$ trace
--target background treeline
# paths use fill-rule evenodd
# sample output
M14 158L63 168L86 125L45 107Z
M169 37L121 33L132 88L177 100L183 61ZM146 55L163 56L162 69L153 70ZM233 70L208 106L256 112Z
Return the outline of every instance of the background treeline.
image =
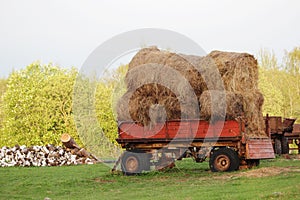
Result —
M286 53L280 64L273 53L268 51L261 51L259 57L258 55L260 68L259 79L259 86L261 90L264 95L265 100L264 104L263 109L264 114L268 113L271 115L277 115L289 118L298 118L297 122L300 122L300 47L296 47L293 51Z
M112 156L105 153L109 152L114 155L118 153L114 144L116 144L117 126L114 113L112 109L115 103L112 99L112 94L117 94L122 91L123 87L122 80L127 70L127 66L121 66L116 70L112 71L104 78L92 81L84 77L80 77L78 70L74 68L70 69L65 69L51 64L45 65L35 62L28 66L22 70L12 72L7 79L0 79L0 93L1 97L0 106L0 147L4 146L25 145L29 146L34 145L41 145L48 144L61 145L60 140L61 133L69 133L76 140L79 145L87 144L89 149L97 153L98 156ZM95 111L96 123L90 116ZM74 117L74 111L77 111L78 116ZM74 92L78 94L74 100ZM94 126L97 122L101 126ZM80 83L75 85L75 82ZM102 127L97 130L98 127Z
M78 119L74 117L74 111L82 109L77 107L72 106L74 102L73 97L74 90L81 90L85 91L86 95L82 95L80 102L87 102L90 98L94 98L93 102L93 108L101 130L105 136L111 143L115 143L115 139L117 136L117 125L115 120L114 109L116 104L116 100L124 91L123 79L128 66L121 66L119 69L108 72L106 78L98 79L95 86L96 91L89 91L83 84L81 89L74 87L74 82L79 80L77 68L65 69L51 64L43 65L37 62L32 64L21 70L12 72L7 79L0 79L0 93L1 97L0 102L0 146L12 146L16 144L25 145L41 145L50 143L56 145L60 145L59 139L61 134L66 132L72 135L79 144L94 143L94 150L101 152L115 151L114 145L104 142L93 134L95 130L93 125L94 121L83 120L78 123ZM265 114L276 115L287 117L291 117L300 119L300 47L286 53L280 64L272 52L264 50L260 52L258 59L260 68L259 81L259 86L265 98L263 110ZM86 138L79 138L78 132L84 132ZM76 103L75 105L83 108L86 105Z

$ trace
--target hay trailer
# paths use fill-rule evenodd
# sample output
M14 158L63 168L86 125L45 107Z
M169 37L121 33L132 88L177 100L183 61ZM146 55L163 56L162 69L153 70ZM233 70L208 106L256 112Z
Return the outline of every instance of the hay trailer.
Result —
M119 122L118 127L118 136L117 141L125 151L120 157L115 165L113 170L115 170L120 163L123 174L137 174L144 171L148 171L152 168L159 170L168 167L173 167L175 161L184 158L190 157L197 162L202 162L209 158L209 166L212 172L223 171L232 171L244 168L250 168L259 164L260 159L266 159L275 158L271 140L268 138L249 138L245 133L245 123L241 120L217 121L213 123L202 120L171 120L164 123L158 123L150 128L146 128L134 122Z
M300 155L300 147L299 143L300 139L300 124L295 124L293 123L297 120L296 119L284 118L283 120L281 116L268 116L268 114L265 118L266 123L266 127L267 133L272 142L275 154L281 155L282 154L289 154L290 150L296 150ZM293 145L294 143L294 147L290 147L292 143Z

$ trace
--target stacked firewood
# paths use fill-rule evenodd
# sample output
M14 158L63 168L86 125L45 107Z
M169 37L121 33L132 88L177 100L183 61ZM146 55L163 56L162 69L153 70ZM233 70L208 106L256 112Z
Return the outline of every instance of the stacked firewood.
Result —
M17 145L11 148L5 147L0 148L0 167L19 166L59 166L67 165L90 164L95 164L98 160L83 148L76 147L70 148L71 146L67 147L55 146L49 144L45 146L35 146L27 147L23 145L21 146ZM68 139L73 141L71 137Z
M80 152L75 152L70 149L65 148L58 146L49 145L43 146L33 146L29 147L17 145L11 148L5 147L0 148L0 167L17 166L59 166L66 165L89 164L94 164L95 160L80 154Z

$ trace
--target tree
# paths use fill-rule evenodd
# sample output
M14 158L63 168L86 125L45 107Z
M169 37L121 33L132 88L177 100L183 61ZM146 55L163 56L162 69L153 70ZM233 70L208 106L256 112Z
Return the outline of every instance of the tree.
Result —
M56 145L60 144L60 135L66 132L73 136L76 140L78 138L72 114L72 101L73 85L77 72L75 69L65 70L51 64L47 65L42 65L39 63L33 63L22 70L13 72L8 79L6 92L3 97L4 118L2 130L1 129L2 135L0 141L0 145L6 145L11 146L16 144L25 145L41 145L49 143Z
M280 88L276 87L277 86L272 83L275 81L274 75L275 73L277 78L279 76L279 72L275 69L271 70L267 70L267 69L261 67L259 70L259 87L264 96L263 113L265 115L267 114L275 116L281 116L283 112L284 100L284 98L281 92ZM273 76L269 75L273 74Z
M282 72L280 72L276 56L272 51L272 53L267 50L261 50L259 53L259 87L264 96L264 100L263 111L264 115L268 114L271 115L277 115L281 116L283 114L284 98L282 93L280 87L278 87L281 83L282 76Z
M120 66L118 69L112 72L98 82L95 96L96 100L96 109L97 117L102 128L111 142L116 144L115 140L117 136L117 125L115 112L115 108L117 101L125 92L125 87L124 80L125 74L127 70L127 66Z
M300 47L296 47L291 51L290 52L286 52L285 59L284 68L286 72L288 75L285 80L286 82L287 80L288 85L286 89L286 100L289 106L287 112L289 116L296 117L300 117Z
M265 50L260 52L260 69L259 86L265 97L265 102L263 107L263 111L265 114L268 113L272 115L277 115L289 118L296 118L300 119L300 57L300 48L296 48L292 51L286 53L283 64L279 65L276 58L274 54L269 52Z
M6 90L7 79L0 79L0 130L2 127L4 115L3 108L3 96Z
M277 59L273 51L271 52L265 49L261 49L259 52L259 63L260 67L261 67L266 70L277 70L279 68Z
M300 47L296 47L290 52L286 52L285 64L285 68L291 75L295 76L299 76L300 74Z
M114 157L119 153L120 149L116 142L117 134L117 126L116 117L114 114L114 106L119 97L125 92L125 88L123 79L127 70L127 66L121 66L116 70L108 71L101 77L97 79L96 77L87 77L83 74L79 74L76 80L74 98L73 97L74 109L74 115L78 132L83 143L92 152L99 157Z

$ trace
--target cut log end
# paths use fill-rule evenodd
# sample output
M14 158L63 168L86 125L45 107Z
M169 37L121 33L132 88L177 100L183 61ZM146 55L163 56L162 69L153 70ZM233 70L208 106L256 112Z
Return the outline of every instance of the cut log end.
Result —
M65 133L61 135L61 140L65 147L68 148L72 149L76 148L80 149L80 148L76 143L74 140L69 134Z
M61 140L64 144L64 142L69 142L71 140L71 136L69 134L65 133L61 135Z

